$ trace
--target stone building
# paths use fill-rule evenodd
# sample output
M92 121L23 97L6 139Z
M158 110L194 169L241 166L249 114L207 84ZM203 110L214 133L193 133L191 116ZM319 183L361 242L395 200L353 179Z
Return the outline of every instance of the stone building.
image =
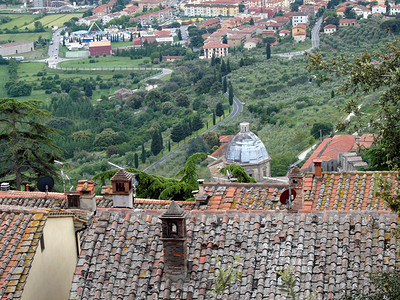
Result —
M22 53L34 51L34 47L33 42L22 41L18 41L18 42L9 43L0 45L0 54L1 56L14 55Z

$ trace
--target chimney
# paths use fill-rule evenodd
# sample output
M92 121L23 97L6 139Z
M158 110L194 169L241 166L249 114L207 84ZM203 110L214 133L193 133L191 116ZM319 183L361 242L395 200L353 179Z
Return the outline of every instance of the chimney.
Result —
M317 177L321 177L322 175L322 160L318 158L313 160L314 166L314 176Z
M6 192L10 190L10 186L9 183L8 183L5 182L1 183L1 191L2 191Z
M92 211L96 211L96 200L95 187L97 183L91 180L79 180L77 185L76 191L72 192L67 192L66 194L67 198L67 202L68 208L74 208Z
M162 236L161 241L163 242L164 260L164 270L167 277L174 281L181 279L183 280L186 276L187 270L187 246L186 223L186 215L182 209L178 205L175 201L172 201L166 212L160 216L162 223Z
M112 186L112 191L113 207L117 207L132 208L133 206L133 197L134 199L133 190L133 186L132 182L134 174L128 172L124 169L119 169L115 175L111 178Z
M292 204L292 208L295 210L302 209L304 205L303 200L303 174L298 166L294 166L290 171L291 185L291 189L294 189L296 192L296 197Z
M204 187L204 179L198 179L198 182L199 188L195 196L195 199L197 206L203 205L207 205L208 204L209 196L210 195L206 194Z

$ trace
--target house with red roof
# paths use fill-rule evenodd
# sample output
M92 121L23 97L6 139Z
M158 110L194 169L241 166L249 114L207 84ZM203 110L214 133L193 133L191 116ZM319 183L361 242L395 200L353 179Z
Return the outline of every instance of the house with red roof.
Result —
M93 9L92 14L97 17L101 17L106 15L110 12L110 8L108 4L103 4Z
M224 44L215 42L211 42L206 44L203 46L204 53L204 57L207 59L211 59L213 57L223 57L228 55L229 53L229 49L228 51L229 46L228 44Z
M370 134L364 134L360 137L353 135L336 135L331 138L326 138L317 148L303 165L301 169L303 171L313 171L313 161L317 159L321 160L322 168L323 171L336 171L342 167L342 163L341 159L343 156L346 161L353 161L353 166L356 162L358 164L354 167L367 166L367 164L363 162L361 158L356 155L355 151L360 148L368 148L373 144L374 136ZM352 154L346 155L342 154L352 152ZM348 162L348 168L356 169L350 166ZM352 157L350 160L346 157Z
M372 14L378 13L379 14L384 14L386 13L386 9L387 9L386 5L382 4L378 4L380 5L376 5L372 7Z
M219 28L221 27L220 20L217 18L213 18L215 19L210 19L201 23L200 22L197 26L198 29L206 28L204 29L215 28L213 27Z
M400 14L400 4L398 4L390 6L389 13L391 15L395 15Z
M329 25L324 26L324 33L327 34L331 34L337 31L337 29L336 25L332 24L327 24Z
M354 26L356 25L356 19L340 19L339 22L339 27L343 27Z
M255 48L256 48L259 43L262 43L262 39L258 38L254 38L244 43L244 48L248 50Z

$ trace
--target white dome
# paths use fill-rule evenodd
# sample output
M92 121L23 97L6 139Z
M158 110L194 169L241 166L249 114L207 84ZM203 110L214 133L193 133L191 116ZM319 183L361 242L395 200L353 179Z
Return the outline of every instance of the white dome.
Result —
M231 163L242 164L254 164L259 163L268 159L269 157L266 148L259 138L255 134L249 130L249 123L240 123L240 132L234 136L228 145L226 150L225 155L227 162Z

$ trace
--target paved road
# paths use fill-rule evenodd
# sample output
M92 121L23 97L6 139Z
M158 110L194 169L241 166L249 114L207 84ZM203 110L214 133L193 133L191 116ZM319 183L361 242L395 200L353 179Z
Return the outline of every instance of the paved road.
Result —
M308 49L301 51L290 52L284 53L275 54L275 55L283 57L292 58L293 56L304 55L304 53L310 51L319 47L319 33L321 26L322 22L322 18L320 18L315 24L311 32L311 38L312 46Z
M218 123L212 127L206 130L203 134L207 132L215 130L218 126L222 124L228 120L240 114L243 110L243 104L238 98L234 97L233 100L232 110L229 116L222 120ZM159 160L155 162L143 170L145 172L150 169L154 167L165 160L167 158L173 154L178 148L170 152ZM229 95L227 91L224 95L228 99ZM185 146L186 143L181 144Z

